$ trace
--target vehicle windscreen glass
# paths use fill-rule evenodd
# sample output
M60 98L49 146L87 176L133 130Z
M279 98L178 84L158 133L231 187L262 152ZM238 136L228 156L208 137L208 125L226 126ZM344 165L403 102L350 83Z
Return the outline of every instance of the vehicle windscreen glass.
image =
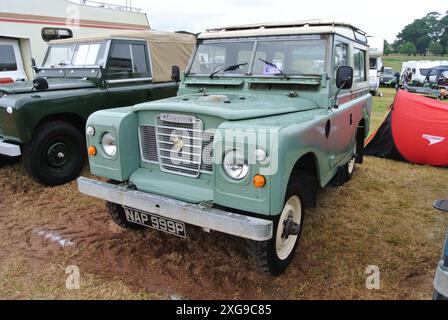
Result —
M17 71L17 64L15 56L14 49L12 45L0 45L0 71Z
M65 66L70 65L73 55L75 48L74 43L69 45L54 45L49 48L44 62L42 67Z
M49 47L45 60L42 67L47 68L79 67L87 67L104 65L105 61L106 42L102 42L100 43L88 43L56 45L53 45Z
M279 39L271 40L267 38L248 41L216 40L206 40L199 44L197 51L188 74L201 75L210 75L217 71L221 70L217 76L247 76L251 75L260 76L268 76L275 77L279 76L320 75L325 72L326 64L326 46L327 40L323 39L319 36L314 36L301 39L297 38L289 39ZM225 70L226 67L238 65L248 63L235 69Z
M257 48L252 73L253 75L272 76L280 75L282 73L292 76L297 75L321 75L325 70L326 40L281 40L279 41L259 41ZM270 62L269 64L264 61Z
M254 41L249 42L221 42L217 43L205 42L199 45L197 52L190 70L190 74L196 74L209 75L223 68L230 66L247 63L248 64L234 70L229 70L222 73L225 74L247 74L254 46Z
M72 66L98 66L104 63L105 43L92 43L90 44L81 44L77 45L74 55Z

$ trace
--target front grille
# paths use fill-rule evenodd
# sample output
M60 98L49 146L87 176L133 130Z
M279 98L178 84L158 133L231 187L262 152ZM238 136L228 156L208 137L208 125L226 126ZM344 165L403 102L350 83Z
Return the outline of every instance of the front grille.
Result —
M159 159L157 150L156 133L155 126L140 126L140 142L141 152L142 156L145 161L158 163Z
M158 163L162 171L192 177L198 177L200 172L213 173L213 148L214 132L203 131L203 124L201 120L193 116L189 116L168 114L162 114L156 118L156 125L144 125L140 126L140 147L143 160L147 162Z

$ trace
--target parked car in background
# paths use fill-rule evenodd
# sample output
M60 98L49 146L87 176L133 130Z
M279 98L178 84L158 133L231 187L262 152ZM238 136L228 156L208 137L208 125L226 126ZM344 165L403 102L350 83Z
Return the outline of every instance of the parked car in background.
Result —
M443 252L442 257L440 261L436 270L436 274L434 282L434 291L433 300L448 300L448 232L447 235ZM434 202L434 207L439 210L446 213L448 212L448 200L442 200Z
M355 163L362 163L364 139L369 131L372 98L369 92L368 66L369 58L366 34L347 23L314 21L272 24L259 24L221 28L202 33L193 59L180 86L178 97L123 108L97 112L90 116L87 125L90 167L93 174L111 181L107 183L81 177L77 180L80 192L105 200L112 219L120 226L131 229L153 228L180 237L187 237L186 225L196 225L208 232L217 231L248 239L252 262L259 269L277 275L281 274L291 262L299 242L306 208L315 206L317 189L332 184L339 186L349 181L355 171Z
M395 75L396 72L391 68L385 67L383 72L380 77L380 85L382 86L391 87L395 87L397 83L397 79Z
M83 166L86 154L85 141L85 123L89 115L98 110L132 105L143 102L175 96L177 92L179 72L185 69L196 41L193 35L165 32L141 31L126 31L111 34L58 40L50 43L42 66L38 72L38 78L32 81L0 86L0 157L22 157L22 161L29 174L38 182L48 186L60 185L72 180L78 176ZM175 79L171 78L174 65Z

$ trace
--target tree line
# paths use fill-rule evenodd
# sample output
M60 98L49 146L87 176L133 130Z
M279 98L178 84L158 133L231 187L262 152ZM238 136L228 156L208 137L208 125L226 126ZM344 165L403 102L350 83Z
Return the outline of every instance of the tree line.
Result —
M430 54L438 56L448 54L448 11L443 15L436 12L429 13L423 18L414 20L414 22L404 27L404 29L397 35L397 39L392 45L385 41L385 54L398 53L408 55L425 55Z

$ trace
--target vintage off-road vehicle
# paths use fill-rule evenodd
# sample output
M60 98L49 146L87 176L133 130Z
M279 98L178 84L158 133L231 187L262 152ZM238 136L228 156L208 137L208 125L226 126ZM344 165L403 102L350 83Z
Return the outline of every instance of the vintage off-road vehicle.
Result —
M87 138L92 174L111 180L107 183L81 177L77 185L82 193L106 200L110 215L118 225L129 229L154 228L181 237L186 237L186 225L196 225L208 232L215 231L249 239L250 256L257 266L276 275L282 273L291 261L298 243L304 219L304 208L316 206L316 190L329 184L342 185L353 176L356 162L363 163L363 142L369 130L371 106L368 77L368 48L365 33L348 24L316 21L240 26L211 30L200 34L197 47L181 83L177 97L130 107L96 112L87 121Z
M139 31L127 31L106 35L58 40L49 45L44 62L38 73L38 77L33 81L0 86L0 163L7 157L22 157L23 164L31 176L44 185L52 186L63 184L77 177L82 169L85 158L85 123L89 115L96 111L114 107L127 106L153 100L176 96L178 85L177 79L172 79L174 65L174 78L179 77L180 73L178 68L185 69L195 45L196 37L192 35L166 32Z

